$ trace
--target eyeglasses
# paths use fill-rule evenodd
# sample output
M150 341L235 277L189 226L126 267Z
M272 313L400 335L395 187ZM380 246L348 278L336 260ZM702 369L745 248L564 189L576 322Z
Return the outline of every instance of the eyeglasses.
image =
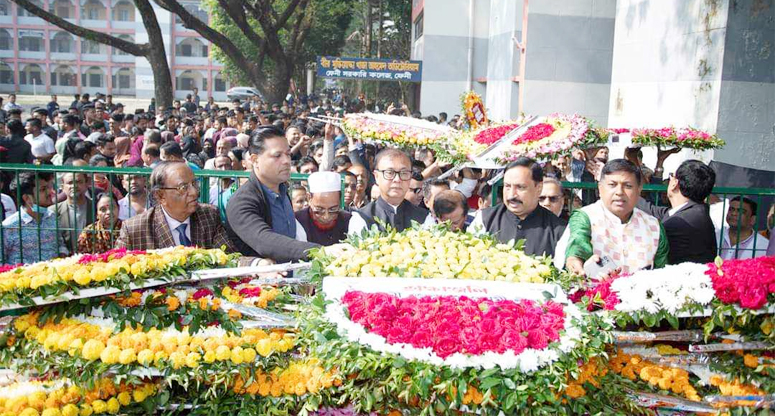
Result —
M394 170L389 169L387 170L376 170L377 172L381 172L385 180L392 180L398 175L401 181L406 181L410 180L412 176L412 172L407 170L401 171L398 172Z
M315 207L310 206L310 211L317 215L321 216L327 214L332 215L336 215L340 212L340 207L334 207L326 209L325 208Z
M414 192L412 193L418 194L422 191L422 187L419 187L415 188L409 188L409 191Z
M177 190L179 194L184 195L192 188L196 191L199 191L200 186L198 181L193 181L195 182L181 184L175 187L162 187L156 188L162 190Z
M551 203L555 203L559 201L561 197L559 196L539 196L539 201L542 201L547 200Z

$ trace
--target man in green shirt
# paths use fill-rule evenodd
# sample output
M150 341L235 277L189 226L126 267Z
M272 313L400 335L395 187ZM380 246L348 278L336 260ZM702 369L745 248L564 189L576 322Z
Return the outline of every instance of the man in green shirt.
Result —
M636 207L642 189L643 177L639 168L629 161L622 159L616 159L608 162L603 168L598 186L600 200L573 212L566 231L568 240L564 263L567 270L585 276L584 263L591 259L596 262L605 257L623 272L634 272L641 269L660 268L667 264L668 246L665 231L657 219Z

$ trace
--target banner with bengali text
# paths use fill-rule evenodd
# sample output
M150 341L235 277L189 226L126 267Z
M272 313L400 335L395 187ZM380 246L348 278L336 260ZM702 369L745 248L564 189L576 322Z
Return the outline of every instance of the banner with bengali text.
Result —
M319 56L317 60L317 76L326 78L357 79L385 81L398 81L421 82L422 74L422 61L367 58L357 58L341 57Z

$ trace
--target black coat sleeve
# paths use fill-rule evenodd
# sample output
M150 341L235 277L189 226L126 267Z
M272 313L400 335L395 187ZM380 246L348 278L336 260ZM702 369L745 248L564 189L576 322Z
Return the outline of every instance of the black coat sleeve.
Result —
M663 206L655 206L650 202L641 197L638 202L636 206L639 209L653 216L662 221L669 216L669 212L670 208Z

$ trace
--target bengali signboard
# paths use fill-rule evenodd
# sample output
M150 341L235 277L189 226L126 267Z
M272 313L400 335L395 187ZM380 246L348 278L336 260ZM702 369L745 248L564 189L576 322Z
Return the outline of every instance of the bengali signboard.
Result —
M386 81L397 81L420 82L422 73L422 61L413 61L370 58L357 58L341 57L319 56L317 60L317 75L321 77L332 78L373 80Z

